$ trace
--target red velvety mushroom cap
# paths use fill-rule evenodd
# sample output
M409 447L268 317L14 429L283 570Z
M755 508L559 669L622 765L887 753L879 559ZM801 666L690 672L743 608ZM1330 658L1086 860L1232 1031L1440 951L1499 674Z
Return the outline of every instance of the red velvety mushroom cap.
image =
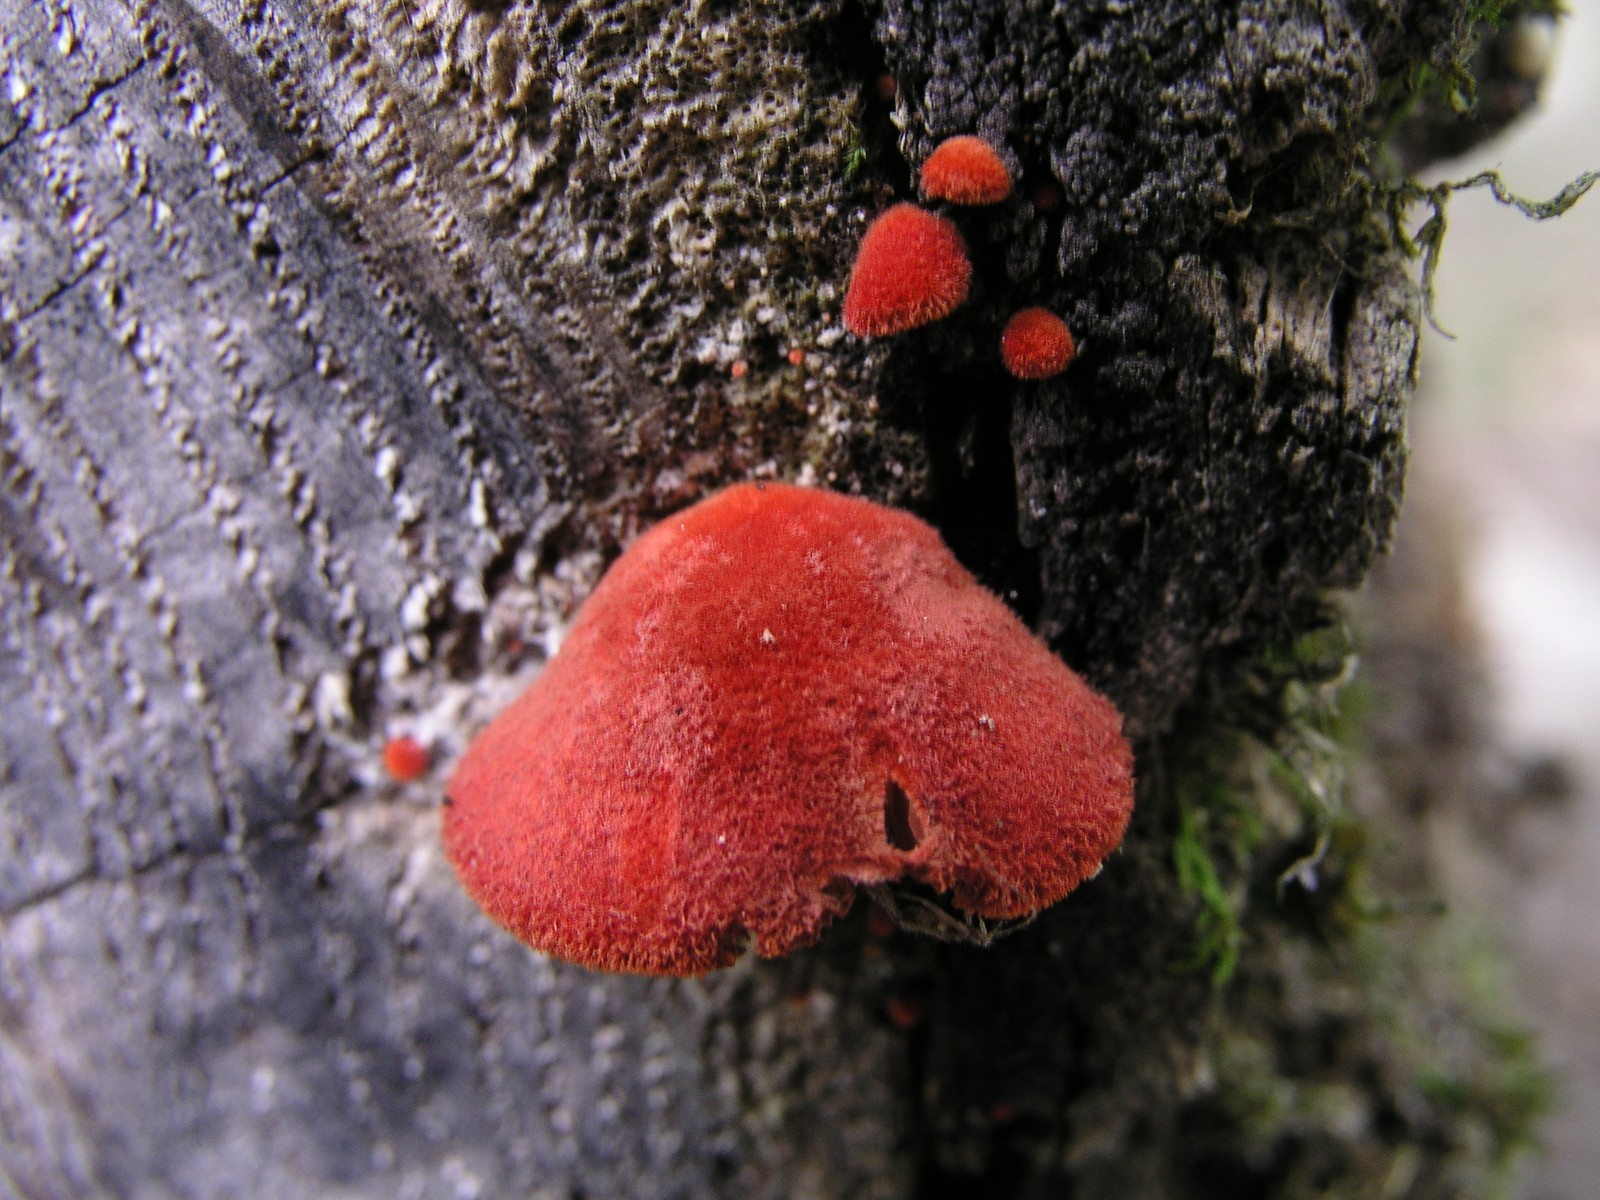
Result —
M1007 323L1001 335L1001 354L1003 363L1012 375L1022 380L1037 380L1060 374L1070 363L1076 351L1068 326L1058 316L1043 308L1030 308L1018 312Z
M615 563L582 609L559 653L530 688L471 744L448 787L444 848L467 889L491 916L537 949L598 969L687 976L731 964L750 942L766 957L814 942L824 924L850 907L855 887L909 879L949 894L955 907L989 918L1016 918L1056 902L1091 873L1121 840L1132 809L1131 755L1117 711L1047 650L1008 609L960 566L931 528L905 513L857 499L800 487L737 485L659 524Z
M961 205L984 205L997 203L1007 198L1012 190L1012 181L1008 170L996 151L981 138L970 135L959 135L944 140L923 164L920 176L925 195Z
M945 317L966 299L972 271L962 236L952 222L909 203L900 203L888 209L870 224L864 235L853 266L842 311L845 327L862 338L894 335Z

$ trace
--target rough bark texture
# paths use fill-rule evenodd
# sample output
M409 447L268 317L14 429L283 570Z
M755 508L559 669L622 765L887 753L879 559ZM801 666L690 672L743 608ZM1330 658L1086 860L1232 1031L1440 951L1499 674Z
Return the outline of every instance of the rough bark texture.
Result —
M55 1196L909 1196L967 1184L988 1194L1197 1195L1333 1194L1410 1171L1419 1195L1447 1194L1486 1153L1407 1080L1347 939L1273 903L1271 881L1317 834L1291 805L1232 881L1264 880L1236 984L1221 994L1192 969L1197 902L1171 866L1176 806L1159 747L1181 708L1239 688L1267 644L1302 629L1321 590L1356 581L1384 541L1395 509L1416 326L1403 260L1383 222L1372 140L1419 63L1453 61L1467 32L1461 3L1264 0L1232 4L722 4L165 0L0 0L0 445L6 477L0 532L0 1192ZM606 559L643 524L720 484L749 476L813 481L914 507L943 526L953 547L1127 711L1150 785L1128 849L1096 884L997 949L941 949L853 916L813 951L684 983L595 976L527 953L474 911L437 851L437 781L400 789L378 767L385 732L417 730L446 758L530 676ZM964 218L980 278L975 300L940 328L871 347L842 336L835 317L854 237L940 136L968 130L991 137L1023 180L1017 201ZM1082 358L1059 382L1017 387L997 366L1004 313L1036 301L1057 306L1080 336ZM892 110L876 87L885 68L899 80Z

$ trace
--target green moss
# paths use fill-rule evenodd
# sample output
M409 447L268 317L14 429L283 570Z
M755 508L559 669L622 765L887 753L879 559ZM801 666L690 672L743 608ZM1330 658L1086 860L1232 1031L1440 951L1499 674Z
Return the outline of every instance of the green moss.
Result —
M1528 218L1543 220L1563 215L1600 180L1600 170L1590 170L1576 177L1550 199L1542 201L1526 198L1510 189L1498 171L1489 170L1463 180L1443 182L1429 189L1413 184L1408 193L1409 200L1427 205L1431 213L1410 240L1408 248L1421 257L1424 310L1431 324L1447 337L1453 336L1439 326L1435 318L1434 276L1448 226L1447 209L1449 200L1456 192L1487 186L1499 204L1515 208Z
M1483 39L1522 17L1560 18L1566 12L1558 0L1476 0L1467 9L1462 35L1438 60L1414 62L1408 70L1382 80L1372 108L1372 137L1354 148L1352 194L1360 198L1370 216L1365 233L1380 246L1394 245L1421 262L1421 285L1424 313L1432 326L1448 336L1435 319L1434 276L1448 226L1448 201L1458 191L1488 186L1498 202L1515 208L1530 218L1541 220L1565 214L1600 178L1600 170L1582 173L1549 200L1528 199L1513 191L1496 170L1426 187L1400 165L1390 148L1403 126L1428 114L1452 114L1466 120L1477 112L1479 88L1473 65L1479 60ZM1426 214L1413 233L1414 215L1420 205Z
M1484 34L1507 27L1515 17L1531 16L1556 18L1565 14L1558 0L1474 0L1467 10L1465 33L1439 62L1418 61L1407 71L1382 81L1374 105L1373 138L1355 150L1355 190L1377 220L1367 226L1381 243L1399 245L1410 257L1421 259L1421 284L1425 314L1432 325L1448 337L1435 318L1434 276L1448 226L1448 202L1456 192L1488 186L1497 201L1541 221L1564 214L1600 179L1600 170L1581 173L1549 200L1530 199L1512 191L1498 171L1486 171L1467 178L1426 187L1399 166L1388 147L1404 123L1428 109L1469 117L1478 105L1478 86L1473 67ZM1420 204L1428 215L1412 233L1412 215Z
M1171 862L1179 887L1194 901L1194 954L1185 967L1206 972L1214 987L1222 988L1235 973L1245 936L1243 918L1261 874L1257 853L1265 846L1298 847L1286 865L1274 871L1269 896L1291 886L1313 890L1344 810L1345 763L1354 729L1351 682L1356 661L1347 626L1329 612L1311 632L1268 651L1233 699L1220 707L1238 732L1182 737L1165 749L1165 759L1152 774L1160 782L1155 802L1171 825Z
M1180 888L1199 903L1195 921L1196 949L1188 968L1206 970L1213 986L1220 987L1229 980L1237 965L1242 937L1240 920L1243 898L1241 890L1225 886L1213 855L1220 841L1235 875L1249 853L1249 839L1227 828L1242 810L1227 803L1219 783L1209 801L1179 798L1179 825L1172 844L1172 862Z
M857 140L847 149L844 165L844 177L847 182L853 180L863 168L868 158L867 149Z
M1509 23L1509 19L1505 14L1506 5L1503 0L1473 0L1468 10L1468 21L1474 24L1486 24L1495 28L1501 28Z
M1414 1088L1450 1122L1467 1126L1478 1137L1484 1150L1491 1195L1512 1195L1517 1169L1525 1158L1540 1148L1538 1133L1541 1121L1557 1107L1559 1097L1555 1081L1540 1055L1538 1041L1511 1010L1503 957L1499 947L1475 928L1439 949L1439 970L1457 985L1461 1006L1458 1017L1469 1038L1466 1045L1477 1053L1454 1052L1441 1055L1429 1038L1417 1038L1410 1048L1419 1063Z
M1370 690L1356 679L1357 651L1346 623L1329 615L1310 633L1273 649L1252 666L1242 698L1214 705L1235 724L1152 751L1150 799L1168 828L1172 876L1193 905L1192 956L1180 965L1207 974L1216 1006L1198 1074L1211 1080L1188 1114L1218 1144L1229 1144L1232 1177L1275 1197L1509 1197L1554 1094L1534 1041L1511 1013L1498 959L1486 938L1455 940L1419 850L1419 833L1372 772L1364 735L1375 708Z

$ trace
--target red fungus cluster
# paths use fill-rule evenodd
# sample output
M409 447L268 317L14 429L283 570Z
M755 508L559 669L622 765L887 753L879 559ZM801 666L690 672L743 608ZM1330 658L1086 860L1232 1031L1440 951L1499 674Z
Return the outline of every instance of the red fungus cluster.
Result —
M809 943L852 903L856 888L908 880L947 895L954 907L981 918L1015 919L1054 903L1092 874L1122 839L1132 808L1132 760L1119 715L958 564L931 528L903 512L817 490L741 484L692 507L647 533L606 574L541 677L472 743L448 785L445 852L469 892L495 920L538 949L598 969L687 976L728 965L748 946L769 957ZM950 220L907 202L884 211L863 234L840 316L861 337L888 337L943 318L966 300L973 271L962 235ZM1011 196L1012 178L998 152L979 138L959 135L939 145L919 173L926 197L959 205L996 204ZM1042 379L1065 369L1075 350L1065 323L1044 308L1013 315L1001 338L1001 360L1018 379ZM409 737L386 743L383 762L396 779L417 779L428 770L428 749ZM913 1002L891 1002L890 1021L907 1029L921 1017ZM803 366L805 350L791 346L788 362ZM749 371L743 359L729 367L735 380ZM1058 206L1059 188L1036 204Z
M966 299L972 270L961 235L951 222L907 202L892 206L868 226L852 268L842 315L845 326L860 337L881 337L902 333L946 316ZM978 136L956 135L941 142L923 164L919 177L925 196L963 206L996 204L1011 196L1013 183L1009 170L994 148ZM1063 320L1040 307L1015 313L1002 335L1002 360L1012 375L1025 380L1045 379L1065 369L1075 353L1071 336ZM1058 201L1059 187L1046 196Z
M1055 902L1092 873L1121 839L1132 807L1131 755L1115 709L1065 666L955 560L932 529L905 513L819 490L742 484L658 524L613 565L577 618L560 652L526 693L474 741L451 780L443 833L448 856L469 891L495 919L536 948L595 968L658 974L695 974L730 964L748 944L767 957L810 943L862 886L909 879L949 894L955 907L990 918L1015 918Z

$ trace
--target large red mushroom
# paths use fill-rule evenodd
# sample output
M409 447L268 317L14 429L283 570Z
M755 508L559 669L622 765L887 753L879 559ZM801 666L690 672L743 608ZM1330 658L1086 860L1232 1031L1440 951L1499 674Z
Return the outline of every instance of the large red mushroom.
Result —
M731 964L748 945L771 957L808 943L851 904L857 886L913 881L945 894L958 910L988 918L1017 918L1054 903L1095 871L1121 840L1132 809L1131 755L1117 713L957 562L931 528L906 513L824 491L781 485L737 485L659 524L616 561L581 611L560 651L530 688L473 742L450 781L443 829L446 852L470 894L503 926L538 949L598 969L687 976Z

